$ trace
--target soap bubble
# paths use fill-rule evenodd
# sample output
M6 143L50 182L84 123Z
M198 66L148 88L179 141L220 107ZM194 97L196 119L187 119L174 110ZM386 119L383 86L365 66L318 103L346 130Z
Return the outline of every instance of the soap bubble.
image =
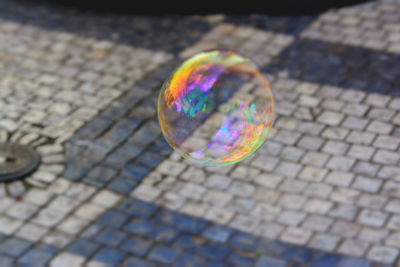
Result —
M182 156L201 165L216 166L223 166L239 162L253 153L262 145L272 124L274 111L273 106L273 99L268 82L258 70L255 64L249 58L229 50L214 50L200 53L183 62L165 82L161 90L158 101L158 117L163 134L168 143Z

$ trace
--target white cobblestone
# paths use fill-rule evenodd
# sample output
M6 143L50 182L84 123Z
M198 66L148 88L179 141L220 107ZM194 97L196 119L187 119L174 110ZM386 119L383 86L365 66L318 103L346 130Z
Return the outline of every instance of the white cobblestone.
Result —
M294 227L289 227L283 232L281 236L281 240L287 242L295 244L302 245L306 243L310 238L312 234L312 232L305 229Z
M369 192L377 192L381 186L383 181L382 180L360 176L357 176L352 186L353 188L364 191Z
M333 221L333 219L329 218L329 217L317 215L309 215L306 220L303 222L302 227L307 229L320 232L324 232L332 225Z
M367 258L373 261L381 262L385 263L390 264L394 263L399 253L400 252L396 249L391 247L381 246L373 246L368 253Z
M349 172L335 171L333 171L329 173L325 180L325 182L329 183L330 184L345 187L349 186L352 182L355 175Z
M303 168L298 177L302 179L307 181L318 182L322 181L328 172L326 169L319 168L311 166L307 166Z
M368 210L365 209L361 211L358 221L362 224L368 225L371 226L380 227L384 224L388 217L388 215L382 212L370 210Z
M114 193L110 191L106 190L102 190L93 197L92 202L94 203L102 206L108 208L112 207L117 204L117 203L121 198L121 196Z
M346 239L340 246L338 250L341 253L357 257L360 257L365 253L369 246L369 243L362 241L354 239Z
M339 243L340 239L339 237L327 234L326 234L320 233L322 234L317 234L311 239L310 243L310 247L317 249L321 249L325 251L333 251Z

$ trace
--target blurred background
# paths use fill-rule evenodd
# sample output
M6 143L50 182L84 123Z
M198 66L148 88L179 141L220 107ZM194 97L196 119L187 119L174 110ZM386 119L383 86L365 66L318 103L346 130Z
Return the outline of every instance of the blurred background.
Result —
M155 3L143 3L134 6L118 1L105 4L69 1L22 1L0 0L0 266L314 266L396 266L399 262L400 236L400 67L400 2L396 0L364 1L328 1L294 0L231 4L225 8L203 2L154 8ZM157 98L163 82L183 60L199 52L214 48L226 48L241 52L254 59L270 83L275 102L275 121L266 141L258 151L242 162L225 167L197 167L182 159L164 140L157 119Z

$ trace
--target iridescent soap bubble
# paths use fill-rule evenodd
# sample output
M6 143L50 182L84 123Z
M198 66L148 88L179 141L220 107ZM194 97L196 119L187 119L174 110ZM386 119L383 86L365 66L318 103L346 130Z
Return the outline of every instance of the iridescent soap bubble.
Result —
M161 128L167 142L182 156L201 165L222 166L239 162L253 153L262 145L272 124L274 112L272 95L269 84L265 78L258 70L256 64L247 57L229 50L214 50L200 53L184 61L165 82L161 90L158 101L158 115Z

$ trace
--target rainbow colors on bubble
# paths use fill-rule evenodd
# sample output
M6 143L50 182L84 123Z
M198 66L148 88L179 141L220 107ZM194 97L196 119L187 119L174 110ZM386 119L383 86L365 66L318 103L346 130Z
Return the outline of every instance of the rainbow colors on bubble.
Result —
M195 163L212 166L223 166L236 163L244 159L256 151L263 143L272 125L274 111L273 98L268 81L259 71L255 63L248 58L233 51L225 50L214 50L200 53L184 61L165 82L161 90L158 101L158 117L163 134L168 143L181 155Z

